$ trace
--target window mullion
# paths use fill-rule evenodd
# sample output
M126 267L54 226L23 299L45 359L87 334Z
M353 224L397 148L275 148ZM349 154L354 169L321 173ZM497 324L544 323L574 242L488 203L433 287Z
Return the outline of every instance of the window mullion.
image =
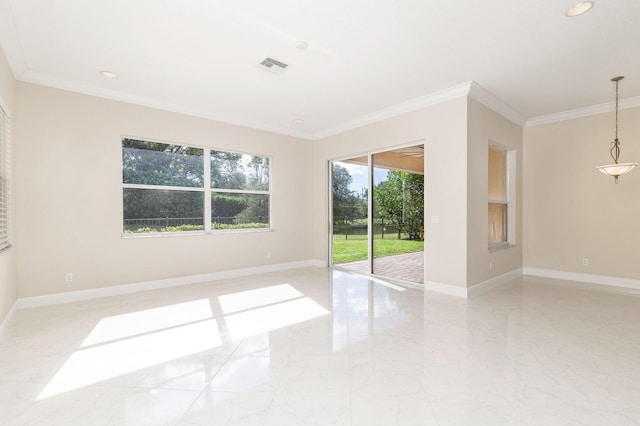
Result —
M204 156L204 219L203 217L204 231L209 233L211 230L211 212L212 208L211 203L211 159L210 149L206 149L205 148L203 158Z
M180 191L184 191L203 192L203 188L199 187L193 187L171 186L162 185L140 184L129 184L125 183L122 188L131 189L148 189L159 190Z
M212 188L210 189L212 193L226 193L253 194L258 194L269 195L271 191L259 190L250 190L234 189Z

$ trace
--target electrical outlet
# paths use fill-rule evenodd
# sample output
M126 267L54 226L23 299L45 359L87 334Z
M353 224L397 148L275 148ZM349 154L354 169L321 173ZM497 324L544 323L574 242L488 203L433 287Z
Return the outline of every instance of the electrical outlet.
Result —
M582 261L582 265L585 266L589 266L589 259L587 258L583 258Z
M493 270L493 262L489 262L489 270Z
M73 273L69 272L65 274L65 281L68 282L72 282L73 280Z

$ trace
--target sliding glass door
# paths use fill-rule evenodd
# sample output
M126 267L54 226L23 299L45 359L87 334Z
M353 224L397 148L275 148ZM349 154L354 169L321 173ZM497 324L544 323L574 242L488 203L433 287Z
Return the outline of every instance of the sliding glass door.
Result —
M356 272L416 283L424 283L424 235L423 231L424 213L424 145L416 145L335 161L330 163L331 185L331 265Z

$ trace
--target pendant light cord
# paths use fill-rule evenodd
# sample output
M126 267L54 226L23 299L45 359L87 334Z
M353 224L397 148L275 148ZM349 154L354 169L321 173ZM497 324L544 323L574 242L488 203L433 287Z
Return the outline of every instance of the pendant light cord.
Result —
M618 138L619 104L619 81L625 77L623 76L618 76L611 79L611 81L616 83L615 91L615 140L611 143L610 154L615 163L596 167L596 169L605 174L614 177L615 183L618 183L618 177L625 174L638 166L638 163L619 163L619 157L621 152L620 141Z
M617 165L620 153L620 143L618 139L618 86L619 80L615 80L616 86L616 90L615 113L615 139L612 145L613 145L610 151L610 155L611 155L615 163Z

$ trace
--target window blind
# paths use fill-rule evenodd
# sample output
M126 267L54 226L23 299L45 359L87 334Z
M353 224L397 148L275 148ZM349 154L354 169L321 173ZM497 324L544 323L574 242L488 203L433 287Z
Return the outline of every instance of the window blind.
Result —
M10 196L10 168L11 164L10 157L10 124L8 115L0 105L0 251L9 247Z

